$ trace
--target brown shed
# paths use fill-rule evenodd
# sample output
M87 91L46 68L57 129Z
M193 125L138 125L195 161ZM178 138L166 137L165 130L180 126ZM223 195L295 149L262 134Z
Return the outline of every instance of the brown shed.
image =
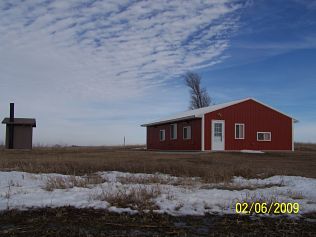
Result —
M14 105L12 102L10 105L10 117L8 118L3 118L5 119L1 122L6 125L6 135L5 144L6 148L11 149L32 149L32 147L33 127L36 127L36 120L32 118L14 118Z

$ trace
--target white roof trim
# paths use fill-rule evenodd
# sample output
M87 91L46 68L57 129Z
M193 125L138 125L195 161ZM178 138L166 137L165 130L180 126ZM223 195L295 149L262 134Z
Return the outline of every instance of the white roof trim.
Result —
M151 126L164 123L170 123L180 121L191 119L195 118L195 116L193 115L191 116L181 117L177 118L164 120L159 121L155 121L145 124L140 125L144 127L148 126Z
M168 123L190 119L197 118L202 118L204 114L219 110L228 107L248 100L252 100L267 107L284 115L293 119L294 122L298 122L298 121L290 116L283 113L278 110L271 107L253 98L244 98L246 99L237 100L225 103L210 106L193 110L190 110L180 113L174 115L169 117L143 124L141 126L145 127L150 126L158 125L159 124Z

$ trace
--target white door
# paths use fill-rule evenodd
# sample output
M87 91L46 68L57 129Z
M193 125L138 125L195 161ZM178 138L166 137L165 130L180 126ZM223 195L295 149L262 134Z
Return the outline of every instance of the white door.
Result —
M225 121L223 120L212 120L212 135L211 139L212 143L212 150L224 150L225 148Z

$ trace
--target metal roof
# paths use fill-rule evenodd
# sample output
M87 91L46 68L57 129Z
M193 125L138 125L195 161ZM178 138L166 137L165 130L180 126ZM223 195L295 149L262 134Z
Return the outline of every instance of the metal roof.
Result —
M5 124L22 125L29 125L33 127L36 127L36 120L32 118L14 118L14 121L12 122L10 122L10 118L7 117L3 119L2 123Z
M210 106L202 108L191 110L176 114L172 116L164 118L144 124L140 125L144 127L156 125L160 124L173 122L196 118L202 118L204 114L208 113L228 107L248 100L253 100L258 103L270 108L288 117L293 118L294 122L298 122L298 121L290 116L283 113L267 105L252 98L244 98L246 99L242 99L229 102Z

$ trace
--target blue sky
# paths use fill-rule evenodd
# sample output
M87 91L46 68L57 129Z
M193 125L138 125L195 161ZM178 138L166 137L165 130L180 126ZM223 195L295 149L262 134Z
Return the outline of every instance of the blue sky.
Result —
M292 0L260 1L213 0L207 1L84 1L73 0L65 1L53 0L45 1L35 0L21 1L13 0L9 1L3 0L0 4L0 117L6 117L9 112L9 102L16 102L16 117L36 117L38 126L34 131L34 143L47 144L109 145L122 143L124 135L129 144L145 144L145 129L140 124L187 109L189 104L189 93L183 82L181 75L189 70L197 72L202 76L204 85L213 99L214 104L247 97L254 97L294 117L300 121L295 127L295 141L316 142L316 33L316 1ZM0 141L4 139L4 126L1 127Z

